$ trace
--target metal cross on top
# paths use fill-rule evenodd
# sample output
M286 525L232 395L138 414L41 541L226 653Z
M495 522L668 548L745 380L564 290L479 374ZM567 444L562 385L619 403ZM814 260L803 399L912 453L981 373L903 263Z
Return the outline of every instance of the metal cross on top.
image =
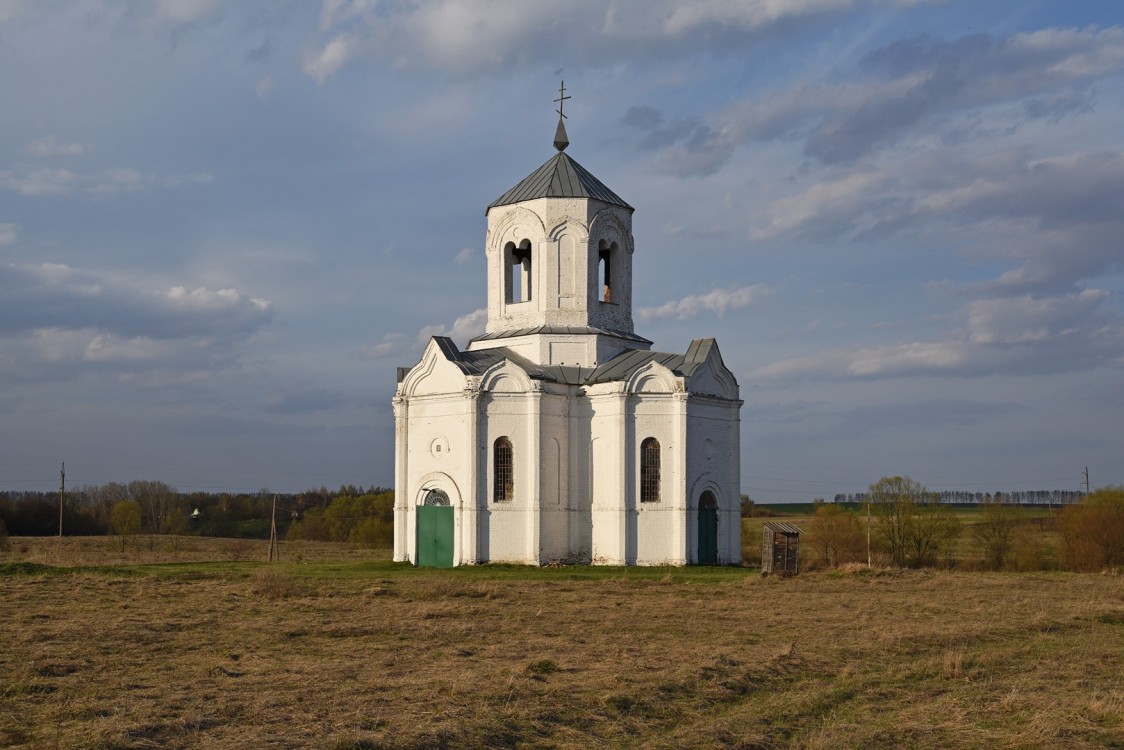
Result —
M560 81L560 98L553 100L553 101L559 104L559 108L555 111L560 115L560 119L566 118L563 112L564 105L564 101L573 97L565 95L564 81Z

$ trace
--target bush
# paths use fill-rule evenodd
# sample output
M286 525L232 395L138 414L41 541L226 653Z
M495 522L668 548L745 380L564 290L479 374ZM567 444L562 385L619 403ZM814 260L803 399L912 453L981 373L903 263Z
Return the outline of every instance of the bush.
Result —
M820 504L815 513L810 525L810 545L824 565L833 567L865 559L865 537L854 512L837 505Z
M1090 493L1081 504L1064 507L1058 514L1057 521L1062 543L1061 556L1063 565L1071 570L1094 571L1124 565L1124 487L1106 487Z
M6 552L10 551L10 541L6 526L2 518L0 518L0 552Z

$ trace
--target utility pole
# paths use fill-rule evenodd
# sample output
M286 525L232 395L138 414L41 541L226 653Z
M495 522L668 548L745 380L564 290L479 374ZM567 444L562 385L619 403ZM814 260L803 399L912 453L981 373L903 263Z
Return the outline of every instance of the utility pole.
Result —
M276 519L276 496L274 493L273 498L271 523L270 538L269 561L273 563L276 555L276 561L280 562L279 542L277 538Z
M63 515L65 488L65 462L63 462L60 473L59 509L59 521L58 534L60 541L63 535Z
M866 503L867 519L867 547L868 569L872 567L871 544L871 534L870 499L868 498Z
M1084 476L1085 490L1086 494L1090 494L1089 471L1087 465L1084 470Z

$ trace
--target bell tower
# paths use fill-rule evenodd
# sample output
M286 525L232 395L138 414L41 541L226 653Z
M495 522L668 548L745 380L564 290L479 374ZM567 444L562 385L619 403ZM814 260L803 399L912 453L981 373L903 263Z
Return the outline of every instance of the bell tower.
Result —
M565 152L569 144L563 107L566 97L563 83L557 101L559 118L553 142L556 154L487 207L488 320L485 334L469 343L469 351L504 346L537 364L591 367L627 349L648 349L652 343L634 334L632 314L632 207Z

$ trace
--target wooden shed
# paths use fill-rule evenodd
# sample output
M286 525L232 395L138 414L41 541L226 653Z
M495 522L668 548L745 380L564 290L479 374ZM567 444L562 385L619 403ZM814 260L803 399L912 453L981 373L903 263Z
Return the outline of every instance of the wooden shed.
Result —
M797 575L799 568L799 545L800 529L791 524L782 522L765 522L763 526L762 553L762 573L782 575Z

